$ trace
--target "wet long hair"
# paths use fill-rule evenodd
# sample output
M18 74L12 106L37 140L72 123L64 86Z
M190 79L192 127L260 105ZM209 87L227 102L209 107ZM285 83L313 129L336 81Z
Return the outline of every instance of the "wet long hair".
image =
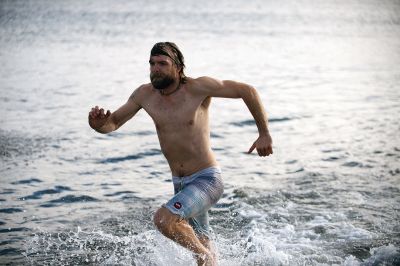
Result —
M151 50L151 56L162 55L164 55L170 57L177 67L180 68L179 74L181 83L185 83L187 79L186 75L184 73L185 64L184 63L184 57L183 55L175 43L171 42L159 42L155 44Z

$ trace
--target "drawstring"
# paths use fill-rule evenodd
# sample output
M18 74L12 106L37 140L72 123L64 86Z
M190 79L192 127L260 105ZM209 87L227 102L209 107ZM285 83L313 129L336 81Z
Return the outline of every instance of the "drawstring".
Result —
M181 191L183 188L183 182L184 178L182 176L180 179L180 187L179 191Z

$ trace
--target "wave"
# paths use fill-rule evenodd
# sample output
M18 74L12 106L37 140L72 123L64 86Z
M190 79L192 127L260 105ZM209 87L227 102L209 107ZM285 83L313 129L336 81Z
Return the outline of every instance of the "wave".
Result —
M280 118L272 118L268 119L268 123L273 123L286 122L298 119L300 119L300 117L282 117ZM230 124L235 126L242 127L248 126L252 126L256 124L253 118L248 120L244 120L239 122L231 122Z
M34 192L32 195L27 196L19 198L21 200L26 200L39 199L43 198L41 197L48 194L57 194L66 191L72 191L72 189L66 186L55 186L55 188L53 189L47 189Z
M98 161L100 162L98 163L104 164L113 163L117 163L129 160L135 160L152 156L160 155L161 154L161 150L157 149L151 149L150 151L139 153L134 155L130 155L122 157L113 157Z
M52 207L56 207L64 204L79 203L94 202L98 202L99 200L93 197L91 197L86 195L78 196L72 195L68 195L57 199L49 201L45 203L40 205L40 207L48 208Z

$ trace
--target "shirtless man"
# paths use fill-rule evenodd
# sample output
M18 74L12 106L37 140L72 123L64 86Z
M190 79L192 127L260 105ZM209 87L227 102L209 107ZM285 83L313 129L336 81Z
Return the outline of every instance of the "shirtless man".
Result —
M116 130L135 115L142 108L150 115L155 124L162 152L166 158L172 172L175 193L174 197L156 211L154 217L154 222L158 230L167 237L193 252L197 260L198 265L216 265L216 257L210 243L208 217L208 209L222 197L223 187L221 172L210 146L210 134L208 113L211 97L240 98L244 101L254 118L260 135L247 152L250 154L255 148L260 156L267 156L273 153L272 148L272 140L267 127L267 117L259 96L256 90L249 85L233 81L221 81L209 77L191 78L184 76L184 57L175 44L168 42L156 43L150 53L150 77L151 83L142 85L135 90L124 105L112 113L96 106L89 113L89 125L96 131L104 134Z

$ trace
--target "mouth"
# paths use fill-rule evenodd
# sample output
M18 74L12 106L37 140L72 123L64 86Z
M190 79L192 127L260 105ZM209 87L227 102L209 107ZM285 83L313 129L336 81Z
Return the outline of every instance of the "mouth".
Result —
M164 77L164 75L159 73L154 73L156 74L151 74L150 78L152 79L150 80L157 80L165 78Z
M160 73L151 73L150 75L150 79L153 86L155 88L159 90L165 89L167 87L174 82L174 79L171 77L167 75Z

